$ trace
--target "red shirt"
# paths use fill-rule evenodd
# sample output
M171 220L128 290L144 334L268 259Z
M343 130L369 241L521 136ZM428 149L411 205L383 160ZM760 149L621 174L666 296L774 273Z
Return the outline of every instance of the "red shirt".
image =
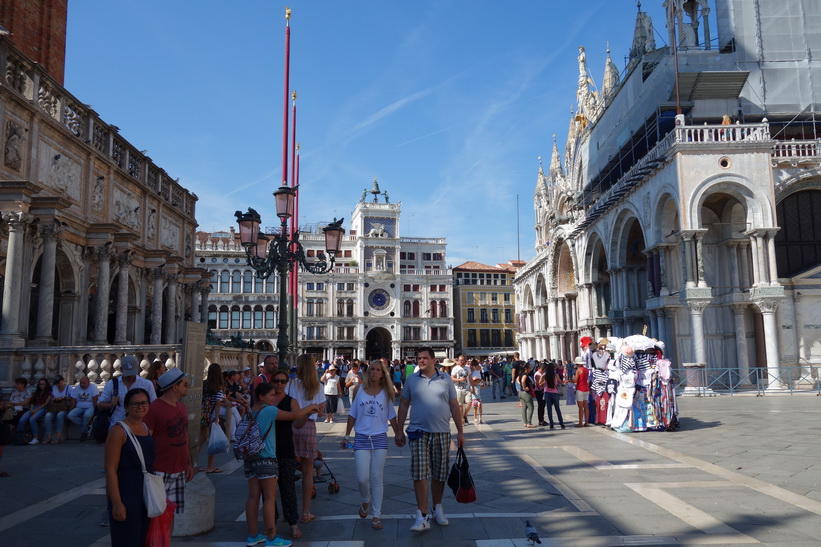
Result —
M255 378L251 385L251 393L252 401L255 397L256 391L257 386L264 382L266 383L270 382L271 379L266 375L264 371L258 374Z
M589 391L589 371L583 365L578 365L578 380L576 388L578 392L579 391L585 392Z
M188 419L185 405L178 401L176 407L159 398L150 404L148 412L143 421L152 432L156 447L156 458L153 466L156 471L167 473L177 473L186 471L189 459L188 433Z

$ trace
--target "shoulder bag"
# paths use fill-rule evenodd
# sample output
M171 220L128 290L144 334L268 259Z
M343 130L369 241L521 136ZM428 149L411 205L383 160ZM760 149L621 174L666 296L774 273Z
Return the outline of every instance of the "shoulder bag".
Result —
M165 488L163 477L147 470L141 446L136 437L124 421L120 421L119 423L123 428L134 446L141 463L144 480L143 487L143 495L148 517L153 518L159 517L165 512L167 501L167 494Z
M469 469L469 465L463 447L459 447L457 453L456 459L450 470L447 483L453 492L457 502L462 503L470 503L476 501L477 498L473 481Z
M99 443L105 443L108 434L110 422L110 418L113 413L114 408L107 410L100 410L98 409L91 427L91 436ZM118 397L118 378L113 378L113 396Z

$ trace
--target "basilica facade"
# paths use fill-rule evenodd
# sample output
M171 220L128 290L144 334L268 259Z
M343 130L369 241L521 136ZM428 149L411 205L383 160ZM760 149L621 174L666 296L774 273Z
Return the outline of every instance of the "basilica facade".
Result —
M821 67L818 32L802 23L821 17L821 5L797 0L763 3L734 0L664 1L670 47L656 47L653 20L639 10L628 65L621 74L608 54L601 87L595 91L583 47L579 49L577 98L562 151L555 137L549 166L539 166L534 202L536 218L536 255L515 277L519 347L524 357L572 359L579 353L579 337L624 336L645 333L666 343L666 352L677 365L730 370L731 381L743 386L763 377L768 387L778 388L809 366L821 364L821 144L816 113L821 105Z

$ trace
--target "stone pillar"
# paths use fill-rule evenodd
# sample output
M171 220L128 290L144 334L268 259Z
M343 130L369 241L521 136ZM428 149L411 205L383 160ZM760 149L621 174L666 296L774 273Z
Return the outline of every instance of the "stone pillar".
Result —
M657 318L657 314L655 309L651 309L653 310L648 310L649 324L649 333L646 335L652 338L660 339L658 336Z
M20 331L19 321L20 317L20 304L23 262L23 245L26 228L32 219L31 214L20 212L5 212L2 216L8 224L8 246L5 272L2 311L2 323L0 323L0 334L6 336L19 337Z
M176 328L177 324L176 317L177 313L176 306L176 298L178 274L174 273L169 273L165 275L167 286L167 298L166 315L164 319L165 330L164 343L169 344L173 344L177 343L177 335Z
M708 300L687 300L686 303L690 311L692 338L693 357L696 364L702 365L706 365L707 361L706 354L706 347L703 326L703 313L710 301Z
M655 273L655 268L654 255L655 251L651 250L645 250L645 253L647 285L645 289L646 298L651 298L656 296Z
M653 252L653 267L654 283L653 281L654 289L654 296L660 296L661 294L662 281L661 280L661 256L663 249L656 248Z
M157 345L162 343L162 305L163 283L164 277L162 268L154 268L149 274L153 282L153 290L152 311L151 320L152 328L150 336L150 340L151 344Z
M96 249L98 260L98 270L96 300L95 313L95 320L94 341L98 344L106 344L108 333L108 321L110 282L110 261L114 253L111 245L104 245Z
M774 242L777 230L768 230L765 238L766 242L766 248L769 266L769 284L777 286L779 284Z
M666 321L667 311L663 308L656 309L658 330L657 333L657 339L664 342L667 345L672 344L673 341L667 339L667 334Z
M743 240L738 242L737 246L737 250L739 261L739 282L741 288L746 288L752 286L749 277L749 267L747 246L749 242Z
M736 293L740 292L741 283L740 279L738 263L738 242L731 240L728 242L730 269L730 281L732 288L732 292Z
M767 389L780 389L784 387L780 377L780 373L778 339L778 329L776 313L779 302L777 299L767 299L763 300L759 300L754 303L761 313L763 319L766 362L768 373L768 384Z
M695 258L696 264L696 270L698 278L698 287L702 288L706 288L707 286L704 274L704 267L703 244L704 231L695 234L695 238L696 254Z
M208 296L210 292L210 285L206 285L200 289L201 297L200 308L200 318L201 322L208 324ZM263 319L264 322L264 316Z
M130 264L132 259L130 251L126 251L117 257L119 265L117 302L116 311L114 344L122 345L127 343L128 298L130 278L129 277Z
M682 264L685 282L687 288L695 288L697 284L694 265L692 247L692 233L682 233Z
M753 277L752 287L753 286L757 287L763 280L762 275L762 267L759 250L758 237L754 233L749 235L750 239L752 259Z
M43 241L43 252L41 260L41 270L40 275L36 335L37 339L52 339L55 279L56 255L58 241L63 230L61 225L55 221L39 228Z
M200 301L201 295L201 291L198 285L192 285L191 296L191 322L202 322L201 317L201 306Z
M741 387L748 387L752 385L750 378L749 365L749 358L747 342L745 317L744 313L748 306L747 304L733 304L734 321L735 329L735 340L736 346L737 362Z
M667 248L665 246L659 249L658 258L659 288L660 286L659 295L662 296L667 296L670 294L669 287L669 282L667 276Z

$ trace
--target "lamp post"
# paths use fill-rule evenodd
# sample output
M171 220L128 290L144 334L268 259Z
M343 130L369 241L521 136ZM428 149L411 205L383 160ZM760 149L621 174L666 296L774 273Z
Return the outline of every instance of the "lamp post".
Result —
M298 240L299 233L296 229L289 238L288 219L293 215L295 192L294 187L282 186L274 194L276 206L276 213L281 222L279 233L270 237L260 232L261 217L258 212L251 208L245 213L236 210L235 214L239 228L241 244L245 250L247 262L256 272L257 278L266 279L277 271L279 275L279 300L277 345L280 369L288 369L286 358L289 343L287 309L287 288L288 274L291 264L297 263L304 270L314 274L324 274L332 271L345 231L342 227L343 219L335 220L324 228L326 254L320 254L317 261L313 263L307 262L302 244Z

